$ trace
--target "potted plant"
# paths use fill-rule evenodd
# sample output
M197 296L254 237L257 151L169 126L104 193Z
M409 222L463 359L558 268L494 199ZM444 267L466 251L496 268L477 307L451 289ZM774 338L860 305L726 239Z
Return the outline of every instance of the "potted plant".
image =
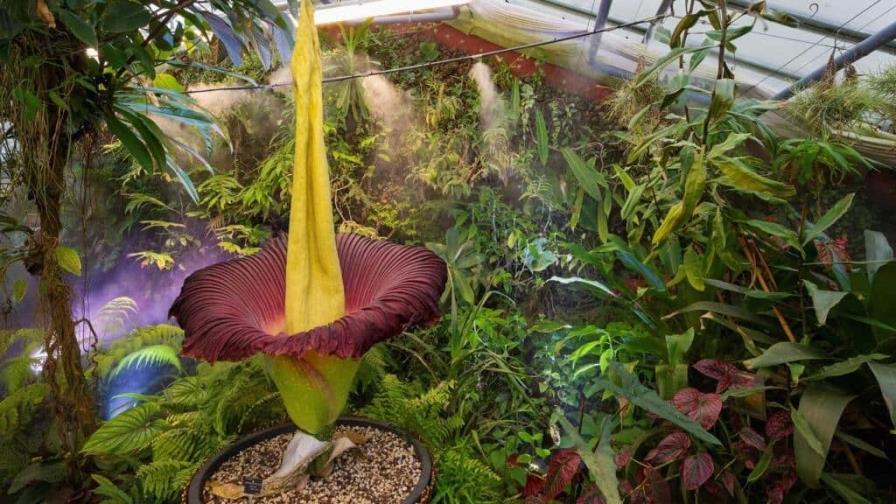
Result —
M420 502L429 481L429 459L422 447L389 427L353 419L335 422L345 406L360 357L374 344L419 324L431 323L439 317L438 302L447 278L446 264L433 253L423 247L409 247L353 235L335 235L324 146L320 56L311 2L304 0L291 64L296 106L296 149L288 237L275 237L256 255L220 263L195 272L188 278L170 311L185 331L183 354L208 361L239 360L261 353L268 357L269 370L294 425L280 427L244 438L208 462L194 477L186 496L189 502L214 502L251 496L280 498L286 492L288 501L313 502L315 491L353 502ZM360 445L365 456L339 461L339 455ZM351 495L320 485L321 481L359 491ZM369 462L379 456L379 472L372 470ZM398 481L382 481L385 475L394 475ZM371 471L359 476L362 465ZM416 461L405 461L409 453L416 457Z

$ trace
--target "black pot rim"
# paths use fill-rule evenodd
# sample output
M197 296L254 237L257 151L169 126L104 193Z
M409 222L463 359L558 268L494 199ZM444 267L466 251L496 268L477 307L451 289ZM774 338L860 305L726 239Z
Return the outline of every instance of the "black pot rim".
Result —
M192 477L187 490L187 504L202 504L202 493L207 480L223 463L248 447L279 435L297 430L296 426L291 422L247 435L239 439L225 448L202 465ZM366 427L370 427L394 433L413 446L416 457L421 461L421 475L419 480L402 504L417 504L430 485L432 476L432 460L429 452L423 444L411 435L385 422L358 417L341 417L336 421L336 425Z

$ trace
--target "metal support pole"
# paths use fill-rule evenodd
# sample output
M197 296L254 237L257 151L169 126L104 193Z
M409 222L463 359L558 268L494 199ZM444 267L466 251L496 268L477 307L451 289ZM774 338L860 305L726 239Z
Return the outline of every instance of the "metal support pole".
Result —
M612 5L612 0L601 0L596 17L593 31L597 32L604 29L609 16L610 9ZM589 63L594 63L600 46L603 33L599 32L591 37L590 46Z
M830 64L826 63L775 95L772 99L779 100L786 100L799 91L820 80L832 69L835 73L846 66L855 62L873 52L882 46L896 39L896 22L894 22L839 55Z
M674 0L663 0L656 12L657 17L658 16L666 14L670 9L672 5ZM652 37L655 29L655 27L658 21L655 21L650 23L645 34L644 33L643 43L648 43Z

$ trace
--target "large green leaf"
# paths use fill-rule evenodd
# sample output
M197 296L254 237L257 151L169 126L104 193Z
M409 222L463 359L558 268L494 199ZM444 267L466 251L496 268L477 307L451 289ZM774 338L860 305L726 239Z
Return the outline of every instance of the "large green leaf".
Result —
M661 399L656 392L640 383L637 377L620 364L613 362L610 366L613 373L619 380L619 384L601 378L595 379L598 385L610 391L618 397L623 397L634 405L669 421L691 434L695 438L712 445L721 446L721 442L714 436L704 429L701 425L679 411L671 404Z
M827 454L842 413L849 402L856 396L819 384L809 386L801 396L798 412L793 418L796 428L794 438L794 446L797 472L803 482L813 488L818 486L820 477L823 471Z
M619 493L613 452L610 444L612 432L613 423L607 415L604 420L600 439L596 450L592 452L587 442L580 435L560 411L558 419L564 429L571 438L581 458L608 504L622 504L622 499Z
M105 118L110 132L118 138L125 149L144 169L151 172L154 168L153 158L148 148L137 136L133 131L120 121L112 114L107 114Z
M782 240L788 245L792 246L802 254L803 250L799 242L798 237L795 231L779 224L762 220L743 220L738 222L767 235L776 237Z
M715 313L750 321L761 324L765 323L763 320L744 308L737 306L723 303L708 301L698 301L664 316L663 319L668 319L684 313L699 311Z
M598 182L599 175L593 166L587 163L574 151L567 147L565 147L560 150L562 154L579 185L588 195L596 201L600 202L602 199Z
M732 187L741 191L759 193L766 193L779 198L787 198L796 194L793 186L770 179L759 174L738 159L723 157L714 161L714 163L724 176L718 182L724 185Z
M717 79L714 88L711 98L710 105L708 112L709 123L715 123L723 119L727 113L733 106L735 98L734 96L736 84L734 79Z
M869 282L873 282L873 279L876 273L882 266L888 262L893 261L894 255L893 250L884 234L876 231L864 230L866 262L867 261L866 269Z
M869 312L870 318L888 327L896 327L896 298L893 294L896 283L896 262L889 262L878 269L874 276L869 299ZM874 331L878 341L884 341L893 337L893 332L876 326Z
M828 359L827 355L808 346L790 342L779 342L770 347L758 357L744 361L745 366L753 369L806 360Z
M135 0L108 0L104 12L100 19L101 26L104 31L111 33L120 33L133 31L145 26L150 22L151 16L150 12L145 7Z
M540 111L536 111L535 116L536 148L541 164L546 166L549 156L549 148L550 150L549 138L544 116Z
M833 308L849 294L848 292L821 290L812 282L805 280L803 282L807 289L813 302L813 306L819 325L825 325L828 315Z
M96 48L98 44L97 36L92 26L70 11L61 7L56 13L57 18L61 21L72 34L90 47Z
M138 452L150 446L154 438L164 430L165 424L156 418L159 408L158 404L154 402L140 404L122 413L105 423L90 437L82 448L82 452L89 455L108 454L124 455Z
M854 193L850 193L840 200L817 221L806 229L804 233L802 244L804 246L816 238L843 216L849 209L854 197Z
M846 504L871 504L871 501L868 500L859 493L838 479L835 474L822 474L820 479L840 496Z
M892 364L882 364L870 361L869 366L877 380L885 403L889 411L890 416L896 432L896 365Z

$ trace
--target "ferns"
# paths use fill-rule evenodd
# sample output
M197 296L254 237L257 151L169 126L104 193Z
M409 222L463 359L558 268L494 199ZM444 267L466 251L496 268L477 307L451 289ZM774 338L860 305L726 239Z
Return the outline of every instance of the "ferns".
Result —
M109 378L113 378L124 369L131 367L151 366L170 365L182 371L181 359L178 350L168 345L162 344L142 348L129 354L123 359L118 364L109 375Z
M127 358L129 354L139 351L147 347L164 345L176 349L180 349L183 338L183 331L178 327L168 324L159 324L135 329L125 337L116 341L106 348L99 351L94 357L96 373L101 377L107 376L122 360Z
M286 417L278 394L265 374L261 360L257 358L238 363L199 364L196 375L177 378L161 395L144 397L144 402L107 422L85 443L84 452L96 455L103 461L127 465L136 476L135 482L129 487L107 472L108 484L122 484L120 490L137 502L176 502L180 492L197 466L237 436L269 424L283 422ZM116 491L101 482L102 494L98 488L95 493L111 499L108 504L123 502L120 497L108 497ZM135 357L132 362L141 362Z
M38 382L15 389L0 402L0 439L8 438L28 424L32 412L46 397L49 393L49 387L46 383Z
M389 422L418 435L433 452L438 469L433 503L486 503L499 501L501 480L465 443L462 432L464 421L459 415L448 415L448 408L454 394L454 382L442 382L426 391L417 383L402 382L395 376L390 374L384 376L378 391L368 406L361 410L364 415Z
M173 460L162 460L153 462L138 469L136 474L141 483L143 493L151 502L163 502L176 501L181 490L188 482L199 463Z

